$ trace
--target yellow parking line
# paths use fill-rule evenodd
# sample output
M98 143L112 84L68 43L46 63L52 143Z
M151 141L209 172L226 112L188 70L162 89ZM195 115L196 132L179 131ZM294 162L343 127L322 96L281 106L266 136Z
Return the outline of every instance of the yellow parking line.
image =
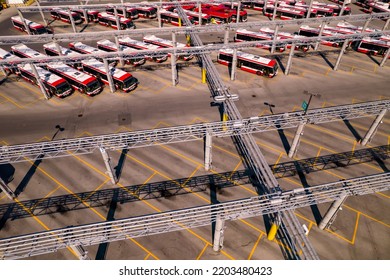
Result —
M232 178L234 174L240 166L242 164L242 160L241 158L235 167L234 167L233 171L232 171L230 176L229 177L230 180Z
M5 96L1 93L0 92L0 96L7 100L9 102L13 104L17 107L21 109L25 108L24 107L20 105L16 102L10 98L6 96Z
M0 198L0 200L4 199L6 196L4 193Z
M390 228L390 225L383 222L371 216L360 211L349 206L345 204L342 206L345 207L345 208L360 214L376 222L385 226L386 227Z
M259 233L261 234L258 237L258 238L255 243L247 259L247 260L251 260L252 257L261 239L263 235L263 233Z
M355 225L354 231L352 239L352 244L356 243L355 242L357 232L358 226L360 215L360 213L357 213L357 215Z
M380 195L386 198L390 198L390 196L384 194L379 192L375 193L379 195Z
M87 201L91 196L95 194L97 190L98 190L102 187L109 181L110 181L110 178L108 178L100 184L97 188L92 191L90 195L85 198L84 201Z
M135 190L134 193L136 193L148 183L156 174L156 172L153 172L143 183L140 187Z
M150 254L149 252L145 257L144 260L147 260L149 258Z
M279 156L277 160L273 166L272 170L274 171L277 165L283 156L284 153L282 151L279 155Z
M197 257L196 260L199 260L206 250L208 248L209 244L205 244L205 245Z
M36 205L37 205L42 201L53 194L55 192L60 188L62 187L60 186L56 186L58 187L48 193L47 195L40 199L32 206L29 208L32 209L36 207Z

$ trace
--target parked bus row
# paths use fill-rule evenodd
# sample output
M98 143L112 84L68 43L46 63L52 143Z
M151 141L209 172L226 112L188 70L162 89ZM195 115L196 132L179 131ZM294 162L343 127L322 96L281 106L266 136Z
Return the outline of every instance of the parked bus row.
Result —
M388 0L377 1L371 0L358 0L354 3L362 7L364 12L369 13L373 13L390 12L390 1Z

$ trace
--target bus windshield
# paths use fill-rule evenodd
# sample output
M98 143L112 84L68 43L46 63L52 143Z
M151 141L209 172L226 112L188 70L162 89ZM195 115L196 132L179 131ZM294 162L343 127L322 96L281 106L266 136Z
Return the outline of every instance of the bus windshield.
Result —
M35 29L37 35L38 34L44 34L48 33L46 29L47 28L41 27L43 28L39 28Z
M131 87L133 85L138 83L138 81L135 77L131 76L133 77L130 77L124 81L123 82L123 89L127 89Z
M82 20L80 14L77 13L73 15L73 19L76 21L81 21Z
M272 68L270 68L270 74L275 75L276 75L276 74L278 70L278 64L274 64L276 65Z
M96 80L95 80L91 82L85 87L87 95L89 93L91 93L98 89L100 86L99 82Z
M124 23L126 24L121 23L121 29L129 29L133 28L134 24L131 20L130 22Z
M56 93L57 95L61 95L70 90L71 90L71 89L70 85L66 82L64 82L60 84L56 87Z

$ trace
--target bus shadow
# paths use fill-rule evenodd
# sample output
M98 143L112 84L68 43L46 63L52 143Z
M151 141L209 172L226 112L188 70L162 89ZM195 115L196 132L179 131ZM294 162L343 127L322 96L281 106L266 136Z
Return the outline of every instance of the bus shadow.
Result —
M358 141L362 140L362 137L361 136L357 131L352 125L349 120L343 119L343 121L348 128L355 138L356 141Z
M319 54L324 60L328 65L330 67L332 68L330 69L334 69L334 66L329 60L326 56L326 54L325 54L321 51L320 50Z
M274 59L278 62L279 66L283 73L285 73L285 71L286 69L279 56L275 56Z
M23 192L26 188L41 162L42 162L42 157L43 159L44 155L40 155L34 162L27 173L23 179L19 184L15 191L15 195L17 196Z
M376 57L372 56L371 54L367 54L367 55L375 64L380 65L380 61L377 60Z

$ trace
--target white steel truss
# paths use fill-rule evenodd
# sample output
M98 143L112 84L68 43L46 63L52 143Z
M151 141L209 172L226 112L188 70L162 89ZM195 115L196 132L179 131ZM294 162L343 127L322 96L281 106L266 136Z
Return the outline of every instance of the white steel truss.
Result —
M259 216L284 211L290 212L295 209L321 203L331 202L343 196L351 196L362 195L385 191L390 189L390 173L383 173L374 175L344 180L311 187L291 190L273 194L269 194L216 204L202 206L122 219L60 229L0 239L0 259L18 259L57 251L70 246L88 246L96 244L164 233L205 226L215 222L217 216L227 221L231 221ZM284 219L291 219L290 215L284 215Z

